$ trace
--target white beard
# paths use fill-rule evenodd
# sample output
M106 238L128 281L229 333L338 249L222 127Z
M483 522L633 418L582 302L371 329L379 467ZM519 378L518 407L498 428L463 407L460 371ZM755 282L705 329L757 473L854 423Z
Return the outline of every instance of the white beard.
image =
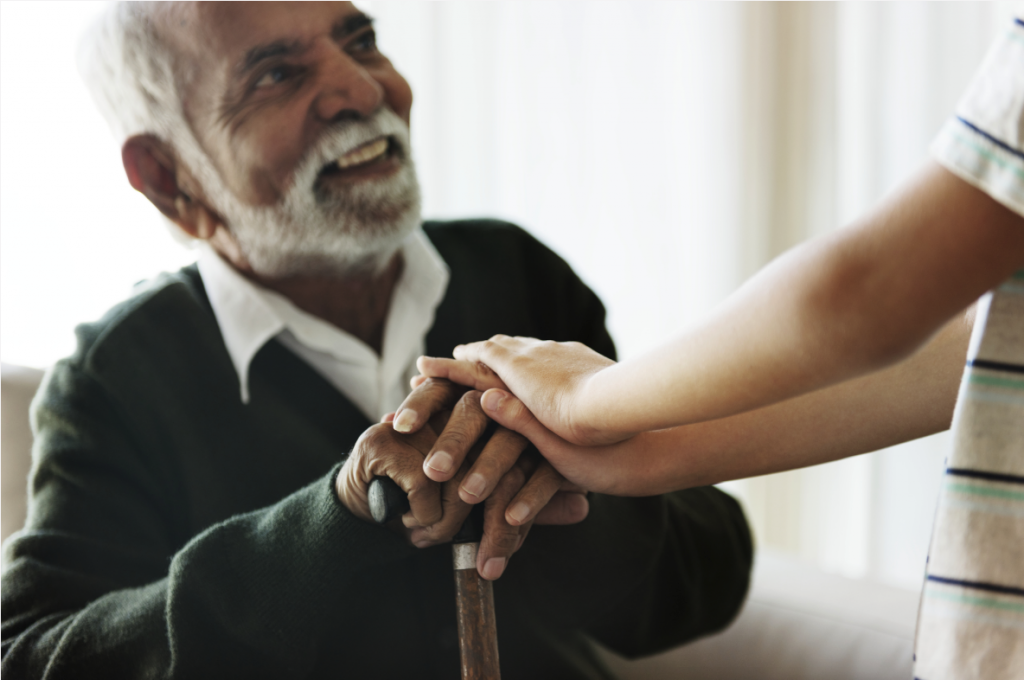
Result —
M207 155L196 147L188 156L199 154L201 158L187 158L211 204L221 215L255 274L269 278L284 278L297 275L341 275L366 270L379 271L387 264L405 239L421 222L419 188L411 155L408 126L387 107L382 107L367 120L349 122L329 132L308 151L295 172L293 184L279 203L272 206L253 206L242 203L226 186ZM383 179L355 183L327 194L316 190L315 181L324 166L356 148L383 135L393 139L400 168L394 175Z

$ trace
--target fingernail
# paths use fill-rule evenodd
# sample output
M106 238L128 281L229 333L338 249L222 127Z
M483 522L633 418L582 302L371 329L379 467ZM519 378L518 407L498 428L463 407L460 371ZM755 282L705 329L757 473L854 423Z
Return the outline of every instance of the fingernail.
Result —
M521 523L527 518L530 512L529 506L523 502L519 502L507 511L509 516L515 521Z
M452 468L453 464L453 460L452 456L443 451L437 451L427 460L427 466L434 470L443 473L448 473Z
M492 411L498 411L504 399L504 394L498 390L489 390L484 396L482 405L485 410Z
M480 497L486 489L486 481L483 476L478 473L472 473L462 485L462 489L469 494L475 497Z
M417 418L417 414L414 410L408 409L403 409L395 419L393 425L394 429L399 432L404 433L410 432Z
M506 558L489 558L485 564L482 575L485 579L494 580L500 577L505 569Z

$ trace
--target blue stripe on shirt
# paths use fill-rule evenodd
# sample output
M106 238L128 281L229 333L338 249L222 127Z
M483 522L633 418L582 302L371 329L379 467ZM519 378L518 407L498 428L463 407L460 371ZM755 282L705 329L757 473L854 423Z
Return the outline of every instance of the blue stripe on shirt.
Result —
M1008 363L991 361L980 359L977 359L966 362L969 367L998 371L1018 373L1024 373L1024 366Z
M1024 597L1024 589L1008 586L983 582L954 579L936 576L929 574L926 580L949 585L953 585L1002 594L1009 595L1014 595Z
M992 143L1011 154L1019 158L1024 159L1024 152L1014 148L998 139L961 117L957 116L956 119L978 134L984 137Z
M954 468L947 468L946 475L975 478L984 480L1017 484L1024 484L1024 477L1002 473L997 473L978 470Z

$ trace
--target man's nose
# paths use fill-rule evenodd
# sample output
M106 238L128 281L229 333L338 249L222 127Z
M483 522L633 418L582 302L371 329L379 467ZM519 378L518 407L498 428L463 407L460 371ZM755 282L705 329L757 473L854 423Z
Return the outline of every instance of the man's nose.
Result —
M365 68L343 51L335 50L325 63L321 78L322 82L320 92L314 102L313 109L316 116L321 120L328 123L346 117L367 117L379 108L384 99L384 89Z

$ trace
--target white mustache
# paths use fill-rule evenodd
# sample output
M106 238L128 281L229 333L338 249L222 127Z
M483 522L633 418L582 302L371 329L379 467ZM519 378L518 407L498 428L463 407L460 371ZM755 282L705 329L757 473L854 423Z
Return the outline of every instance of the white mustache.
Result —
M295 187L310 189L323 168L349 152L381 137L389 137L396 142L403 158L408 159L410 155L409 128L391 109L382 106L366 120L352 121L327 131L306 154L299 164L295 174Z

